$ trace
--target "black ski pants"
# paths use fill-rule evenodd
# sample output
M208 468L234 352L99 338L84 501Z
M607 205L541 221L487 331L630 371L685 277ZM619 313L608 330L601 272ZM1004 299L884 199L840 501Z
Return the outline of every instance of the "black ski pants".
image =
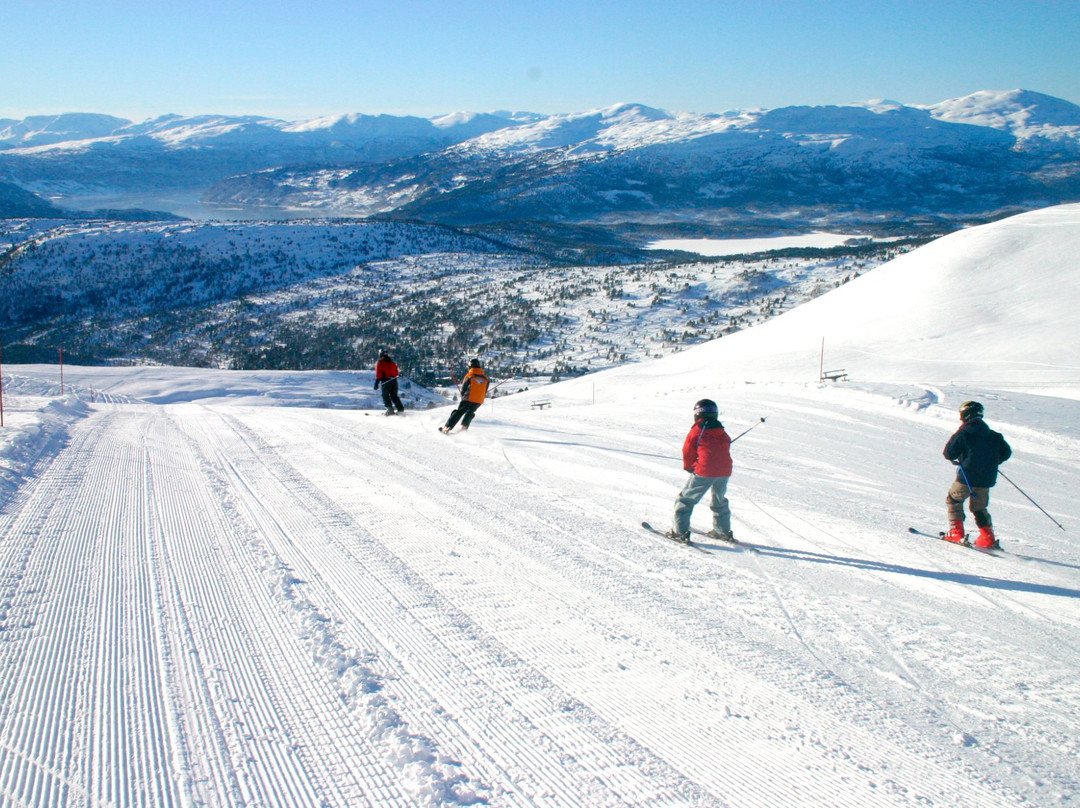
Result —
M463 399L451 413L445 426L445 430L450 430L461 420L462 428L468 428L482 402L473 402Z
M398 378L392 378L386 380L381 383L381 389L382 397L385 407L388 411L395 410L400 413L405 409L398 395Z

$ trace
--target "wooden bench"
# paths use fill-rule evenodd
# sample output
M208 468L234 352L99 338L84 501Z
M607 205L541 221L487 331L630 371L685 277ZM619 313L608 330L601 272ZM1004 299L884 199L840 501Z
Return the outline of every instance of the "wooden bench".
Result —
M551 400L534 400L531 404L531 408L536 409L543 409L551 406Z
M845 370L841 369L823 371L822 378L823 380L836 381L842 381L847 379L847 374Z

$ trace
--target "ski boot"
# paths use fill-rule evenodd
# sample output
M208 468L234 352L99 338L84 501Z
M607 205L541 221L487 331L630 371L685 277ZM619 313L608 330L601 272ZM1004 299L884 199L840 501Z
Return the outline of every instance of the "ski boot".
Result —
M447 426L443 426L439 427L439 431L444 434L450 434L451 430L451 428Z
M732 531L722 531L714 528L705 534L709 537L729 543L736 544L738 543L734 536Z
M981 549L1000 549L1000 545L996 539L992 526L982 526L978 536L974 542L974 547Z
M964 524L962 520L953 520L950 524L950 530L946 533L942 533L942 538L947 541L960 544L966 544L966 534L964 530Z
M688 531L684 533L679 533L670 529L664 533L665 537L683 543L687 544L691 543L691 533Z

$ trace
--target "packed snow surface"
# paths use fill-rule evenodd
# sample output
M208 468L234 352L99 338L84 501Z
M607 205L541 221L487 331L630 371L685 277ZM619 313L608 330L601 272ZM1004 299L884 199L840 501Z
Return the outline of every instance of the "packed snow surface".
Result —
M1064 806L1080 804L1080 562L1076 494L1080 486L1080 385L1077 269L1080 205L1029 214L943 238L765 324L662 360L627 366L487 403L469 432L441 435L446 406L385 419L376 408L370 372L251 374L169 368L65 368L62 392L57 366L4 367L5 426L0 432L0 803L15 806L436 806ZM940 454L963 400L975 398L1015 449L990 504L1004 552L997 557L907 532L909 525L936 534L953 470ZM731 497L738 548L700 537L700 549L676 545L639 528L643 518L665 528L684 474L679 453L695 400L717 399L735 442ZM845 368L849 381L819 383L823 337L827 369ZM710 526L704 503L693 524Z

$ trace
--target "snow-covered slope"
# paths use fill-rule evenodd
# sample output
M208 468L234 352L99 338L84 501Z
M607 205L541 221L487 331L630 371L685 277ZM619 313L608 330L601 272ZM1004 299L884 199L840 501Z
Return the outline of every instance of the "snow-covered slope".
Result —
M1061 359L1075 350L1077 324L1056 308L1078 302L1061 257L1075 252L1076 205L1019 217L936 242L824 297L802 322L817 333L835 324L845 340L877 349L848 383L817 384L813 350L806 382L786 340L800 311L712 345L545 389L548 409L532 409L535 392L489 402L466 434L438 434L447 408L386 419L363 411L229 404L214 380L188 382L194 371L69 369L62 402L56 367L4 368L7 411L0 452L9 483L0 496L0 799L13 805L543 806L547 808L705 807L989 808L1080 805L1076 717L1080 712L1080 570L1075 492L1080 484L1080 375ZM952 468L939 455L963 398L979 397L1016 452L1005 469L1047 512L1002 481L990 504L1006 553L996 558L906 532L939 527ZM639 529L641 518L664 524L684 475L679 454L694 399L707 395L720 401L729 432L757 428L738 440L730 495L740 549L705 540L701 549L679 547ZM1043 318L1001 319L980 334L987 352L1015 343L1049 366L1072 398L1014 392L1010 364L971 371L974 346L963 314L910 360L927 321L888 315L894 305L938 299L993 314L1040 306ZM357 384L341 376L285 374L263 384L331 397ZM914 366L930 384L898 383ZM708 511L700 505L694 526L708 528ZM194 385L215 391L200 404Z

